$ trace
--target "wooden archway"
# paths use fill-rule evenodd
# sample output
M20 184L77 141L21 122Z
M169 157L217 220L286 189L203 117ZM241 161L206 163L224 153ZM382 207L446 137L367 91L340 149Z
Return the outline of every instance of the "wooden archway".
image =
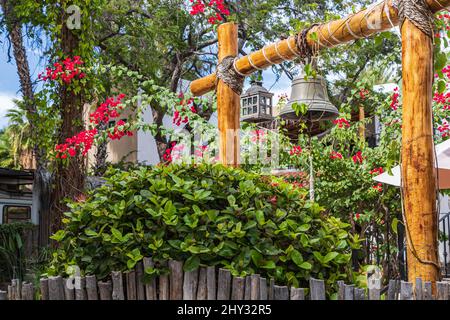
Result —
M440 277L438 254L438 222L436 210L436 194L437 190L435 162L433 143L432 112L433 50L432 39L407 18L401 26L402 48L403 109L402 122L402 188L407 229L408 277L411 282L418 278L435 283ZM387 0L345 18L312 27L306 34L306 45L313 51L328 48L390 29L399 24L399 13L392 0ZM239 165L239 143L238 138L240 107L239 95L232 90L221 80L217 81L216 73L191 82L190 91L197 97L217 88L218 111L220 138L220 159L223 164L235 166ZM284 61L304 56L298 49L295 35L286 39L270 44L259 50L235 60L233 67L237 73L247 76L256 71ZM238 56L237 24L225 23L218 27L219 53L219 63L225 56ZM450 6L450 0L424 0L431 12L435 13Z

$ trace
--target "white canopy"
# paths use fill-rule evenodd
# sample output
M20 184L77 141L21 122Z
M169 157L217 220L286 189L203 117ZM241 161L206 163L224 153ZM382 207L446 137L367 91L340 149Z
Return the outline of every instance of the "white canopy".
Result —
M450 189L450 139L444 142L439 144L435 146L436 152L439 183L439 189ZM373 178L376 181L396 186L400 186L400 177L401 175L400 170L400 166L395 166L397 167L392 168L392 176L387 171Z

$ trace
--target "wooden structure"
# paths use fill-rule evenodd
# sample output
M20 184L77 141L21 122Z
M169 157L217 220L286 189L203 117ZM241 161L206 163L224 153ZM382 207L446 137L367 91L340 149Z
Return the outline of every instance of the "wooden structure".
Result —
M423 15L426 21L430 15L446 8L450 5L450 0L396 0L387 0L345 18L314 26L301 34L270 44L259 50L237 59L237 26L232 23L226 23L219 26L219 63L227 54L236 57L233 66L234 72L246 77L254 72L282 62L300 57L305 58L321 49L327 48L385 31L399 25L401 19L406 18L401 25L403 74L403 125L402 168L405 217L408 245L408 267L410 280L420 277L427 281L436 282L439 278L436 201L436 173L434 167L432 127L432 66L433 58L432 33L427 35L423 27L412 21L415 14ZM231 138L225 139L228 132L238 130L240 109L239 96L219 80L216 88L217 75L213 74L192 82L190 87L192 94L199 96L217 88L220 138L220 158L223 164L237 166L239 162L238 139L234 133ZM425 4L421 10L417 11L421 4Z
M170 275L162 275L144 283L142 270L149 266L153 265L151 258L145 258L136 265L134 270L123 272L112 272L108 278L98 281L94 275L89 275L80 278L64 279L60 276L45 278L40 279L40 290L35 288L31 283L21 282L16 279L12 280L7 291L0 291L0 300L159 300L324 300L328 299L324 280L309 279L309 289L276 285L273 279L267 279L257 274L250 275L245 277L233 277L229 270L213 267L203 267L190 271L183 271L183 261L168 261ZM368 288L359 288L352 284L345 285L344 281L337 281L338 292L337 300L380 300L384 294L384 300L450 300L450 281L437 282L436 294L432 294L432 283L418 278L414 283L390 279L388 287L382 288L379 280L369 281ZM36 295L37 290L40 294Z

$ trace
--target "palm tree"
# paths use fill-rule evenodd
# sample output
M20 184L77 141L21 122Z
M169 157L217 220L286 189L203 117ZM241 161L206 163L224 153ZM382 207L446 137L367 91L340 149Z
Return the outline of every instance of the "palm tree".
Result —
M0 131L0 167L14 168L14 159L10 149L12 149L10 141L10 136L7 130L4 130Z
M20 167L22 157L28 155L32 154L32 150L33 144L31 127L26 117L26 107L23 102L18 100L14 100L16 107L8 110L6 116L9 120L9 124L7 130L10 140L11 154L13 155L14 163L14 167Z

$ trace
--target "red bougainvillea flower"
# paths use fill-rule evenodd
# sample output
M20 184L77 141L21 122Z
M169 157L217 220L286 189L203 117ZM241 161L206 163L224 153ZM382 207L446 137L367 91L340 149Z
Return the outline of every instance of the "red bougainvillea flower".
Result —
M69 157L75 157L79 151L85 157L94 144L95 137L98 133L97 127L92 129L85 130L72 137L65 140L65 143L59 144L55 147L56 154L56 158L61 159L65 159ZM120 94L115 98L110 97L95 110L89 117L89 123L96 125L103 123L107 124L111 118L115 118L119 117L120 113L119 111L123 109L121 102L125 96L124 94ZM126 128L126 124L123 120L119 120L111 132L108 132L108 137L113 140L118 140L125 136L131 136L134 134ZM75 56L74 61L75 65L79 60Z
M360 218L360 213L356 213L355 216L355 220L359 220Z
M367 89L361 88L359 92L360 98L361 100L365 100L367 96L369 93L369 91Z
M342 159L343 157L341 153L334 151L332 151L330 157L332 159Z
M185 124L189 122L189 115L188 117L189 111L195 114L197 113L197 109L193 98L191 98L187 100L184 99L184 94L180 92L179 96L180 100L179 104L174 111L172 122L179 127L182 123Z
M374 189L378 191L378 192L382 192L383 191L382 184L383 183L378 183L378 184L372 187Z
M55 148L56 154L56 158L65 159L69 157L75 157L79 149L84 157L93 146L95 136L98 134L98 130L95 127L94 129L88 130L83 131L76 135L70 138L67 138L63 144L58 144Z
M119 120L114 127L113 132L108 132L108 137L112 140L119 140L126 135L129 136L133 136L133 133L125 128L126 123L122 120Z
M394 90L394 92L391 98L391 102L390 106L393 110L397 110L399 106L399 89L397 86Z
M251 142L256 143L260 142L264 142L266 141L265 138L266 134L264 130L258 129L257 130L253 130L250 132L251 138L250 137Z
M52 67L47 67L45 72L39 74L38 77L39 79L44 81L53 80L60 80L69 85L74 79L83 79L86 75L82 72L80 68L84 63L78 55L72 58L68 57L61 62L55 62Z
M194 154L197 157L203 157L206 150L207 150L208 146L199 146L195 149Z
M291 152L289 152L291 156L295 156L301 154L302 152L302 148L299 146L295 146L289 151Z
M378 174L376 175L384 173L383 172L383 168L381 167L377 168L375 168L371 170L370 171L369 173L373 175L374 174Z
M339 128L350 127L350 123L346 119L342 118L338 118L338 119L333 120L333 123L337 125Z
M358 151L353 157L352 155L352 159L355 164L359 163L360 165L363 161L363 159L361 151Z
M94 112L90 114L89 119L90 123L94 124L98 124L102 123L107 124L110 120L110 119L119 117L120 113L123 108L122 101L126 96L123 94L119 94L116 99L112 97L107 98L105 102L100 105Z
M230 12L226 6L223 0L204 0L206 1L198 0L190 0L191 4L191 10L189 11L190 15L205 15L209 23L214 25L224 20L223 17L225 16L229 16Z
M450 136L450 129L449 124L448 122L444 120L442 124L438 126L437 130L442 134L442 137L446 137Z

